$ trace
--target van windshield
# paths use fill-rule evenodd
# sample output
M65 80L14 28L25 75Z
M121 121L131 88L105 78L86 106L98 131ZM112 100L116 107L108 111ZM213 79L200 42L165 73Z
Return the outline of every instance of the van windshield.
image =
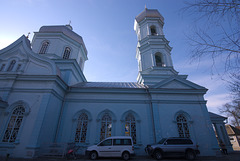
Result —
M159 144L163 144L165 142L166 138L161 139L158 143Z

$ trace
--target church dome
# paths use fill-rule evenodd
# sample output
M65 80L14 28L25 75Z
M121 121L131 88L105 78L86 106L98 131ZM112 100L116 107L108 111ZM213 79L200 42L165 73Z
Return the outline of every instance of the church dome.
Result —
M138 23L142 21L143 20L148 17L151 18L158 18L160 19L162 23L164 23L164 19L162 15L157 11L159 10L153 9L149 9L145 8L143 12L141 12L137 17L136 15L136 20Z
M56 26L42 26L39 31L39 33L62 33L72 39L83 45L84 49L86 52L87 54L87 51L85 45L81 36L77 34L73 31L72 32L72 27L69 25L60 25Z

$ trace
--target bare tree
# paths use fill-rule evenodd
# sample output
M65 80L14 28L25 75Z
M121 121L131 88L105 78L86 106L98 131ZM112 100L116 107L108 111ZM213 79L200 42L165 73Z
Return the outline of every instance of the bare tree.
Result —
M226 103L220 110L220 112L226 113L228 117L229 115L231 123L231 124L235 126L240 126L240 100L234 100L230 103Z
M240 75L232 74L231 77L231 81L229 83L229 89L231 93L232 97L232 102L228 103L227 103L220 108L219 111L223 113L227 114L228 117L230 117L230 121L232 125L236 126L240 126Z
M231 80L229 83L229 90L230 90L232 95L234 99L239 99L240 101L240 74L235 74L235 73L230 76Z
M214 68L220 68L218 63L218 67L214 65L221 59L223 63L220 66L223 66L223 71L219 73L229 76L224 80L228 82L230 91L232 96L232 102L224 104L219 110L229 116L232 124L236 126L240 126L240 0L190 0L186 2L186 7L182 9L185 13L195 14L193 15L196 17L195 22L195 26L197 26L191 35L187 34L189 41L192 48L191 52L191 56L192 60L196 60L200 61L204 58L211 58L212 62L212 72Z
M192 46L191 57L194 60L199 60L208 57L212 59L214 67L217 58L224 59L224 67L226 73L238 73L240 69L240 26L240 0L198 0L192 1L193 0L185 2L187 7L181 9L186 13L194 14L196 17L195 22L197 27L196 28L192 35L187 35L190 41L190 45Z

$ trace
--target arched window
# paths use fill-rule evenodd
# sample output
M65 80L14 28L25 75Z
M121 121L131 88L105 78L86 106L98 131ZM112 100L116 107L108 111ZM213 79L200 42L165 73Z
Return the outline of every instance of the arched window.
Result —
M133 140L133 143L136 144L136 122L135 118L132 114L128 114L125 119L125 136L131 136Z
M190 134L187 120L185 116L183 115L185 114L179 114L176 119L177 123L178 130L179 136L180 137L184 137L189 138L190 136Z
M48 41L44 41L42 44L42 46L39 52L39 54L45 54L49 45L49 42Z
M75 142L85 143L86 139L87 129L88 121L88 117L86 113L81 113L79 117L78 116L78 120L75 136Z
M64 59L69 59L71 50L69 47L66 47L64 51L63 58Z
M7 70L8 71L12 71L13 68L16 63L16 60L12 60Z
M3 71L5 67L5 63L4 65L3 63L0 69L0 71Z
M15 142L16 139L24 116L25 109L22 105L18 105L13 111L10 119L8 123L8 125L3 137L2 142Z
M22 65L20 64L18 64L16 71L20 71Z
M151 35L157 35L156 28L155 26L152 26L150 27Z
M162 67L163 65L162 59L160 54L155 54L156 67L157 66Z
M112 117L108 114L110 113L105 113L102 118L101 121L101 127L100 140L102 140L106 138L111 136L112 124Z

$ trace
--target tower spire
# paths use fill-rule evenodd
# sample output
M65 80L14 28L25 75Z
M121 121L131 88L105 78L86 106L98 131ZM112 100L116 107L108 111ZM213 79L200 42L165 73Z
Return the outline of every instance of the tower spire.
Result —
M134 29L136 32L138 39L138 44L136 53L136 57L138 61L139 73L137 79L138 83L148 85L153 85L171 76L178 74L173 67L171 55L171 49L172 49L169 45L169 40L168 42L163 33L164 17L155 9L146 9L145 7L144 11L137 16L135 20Z

